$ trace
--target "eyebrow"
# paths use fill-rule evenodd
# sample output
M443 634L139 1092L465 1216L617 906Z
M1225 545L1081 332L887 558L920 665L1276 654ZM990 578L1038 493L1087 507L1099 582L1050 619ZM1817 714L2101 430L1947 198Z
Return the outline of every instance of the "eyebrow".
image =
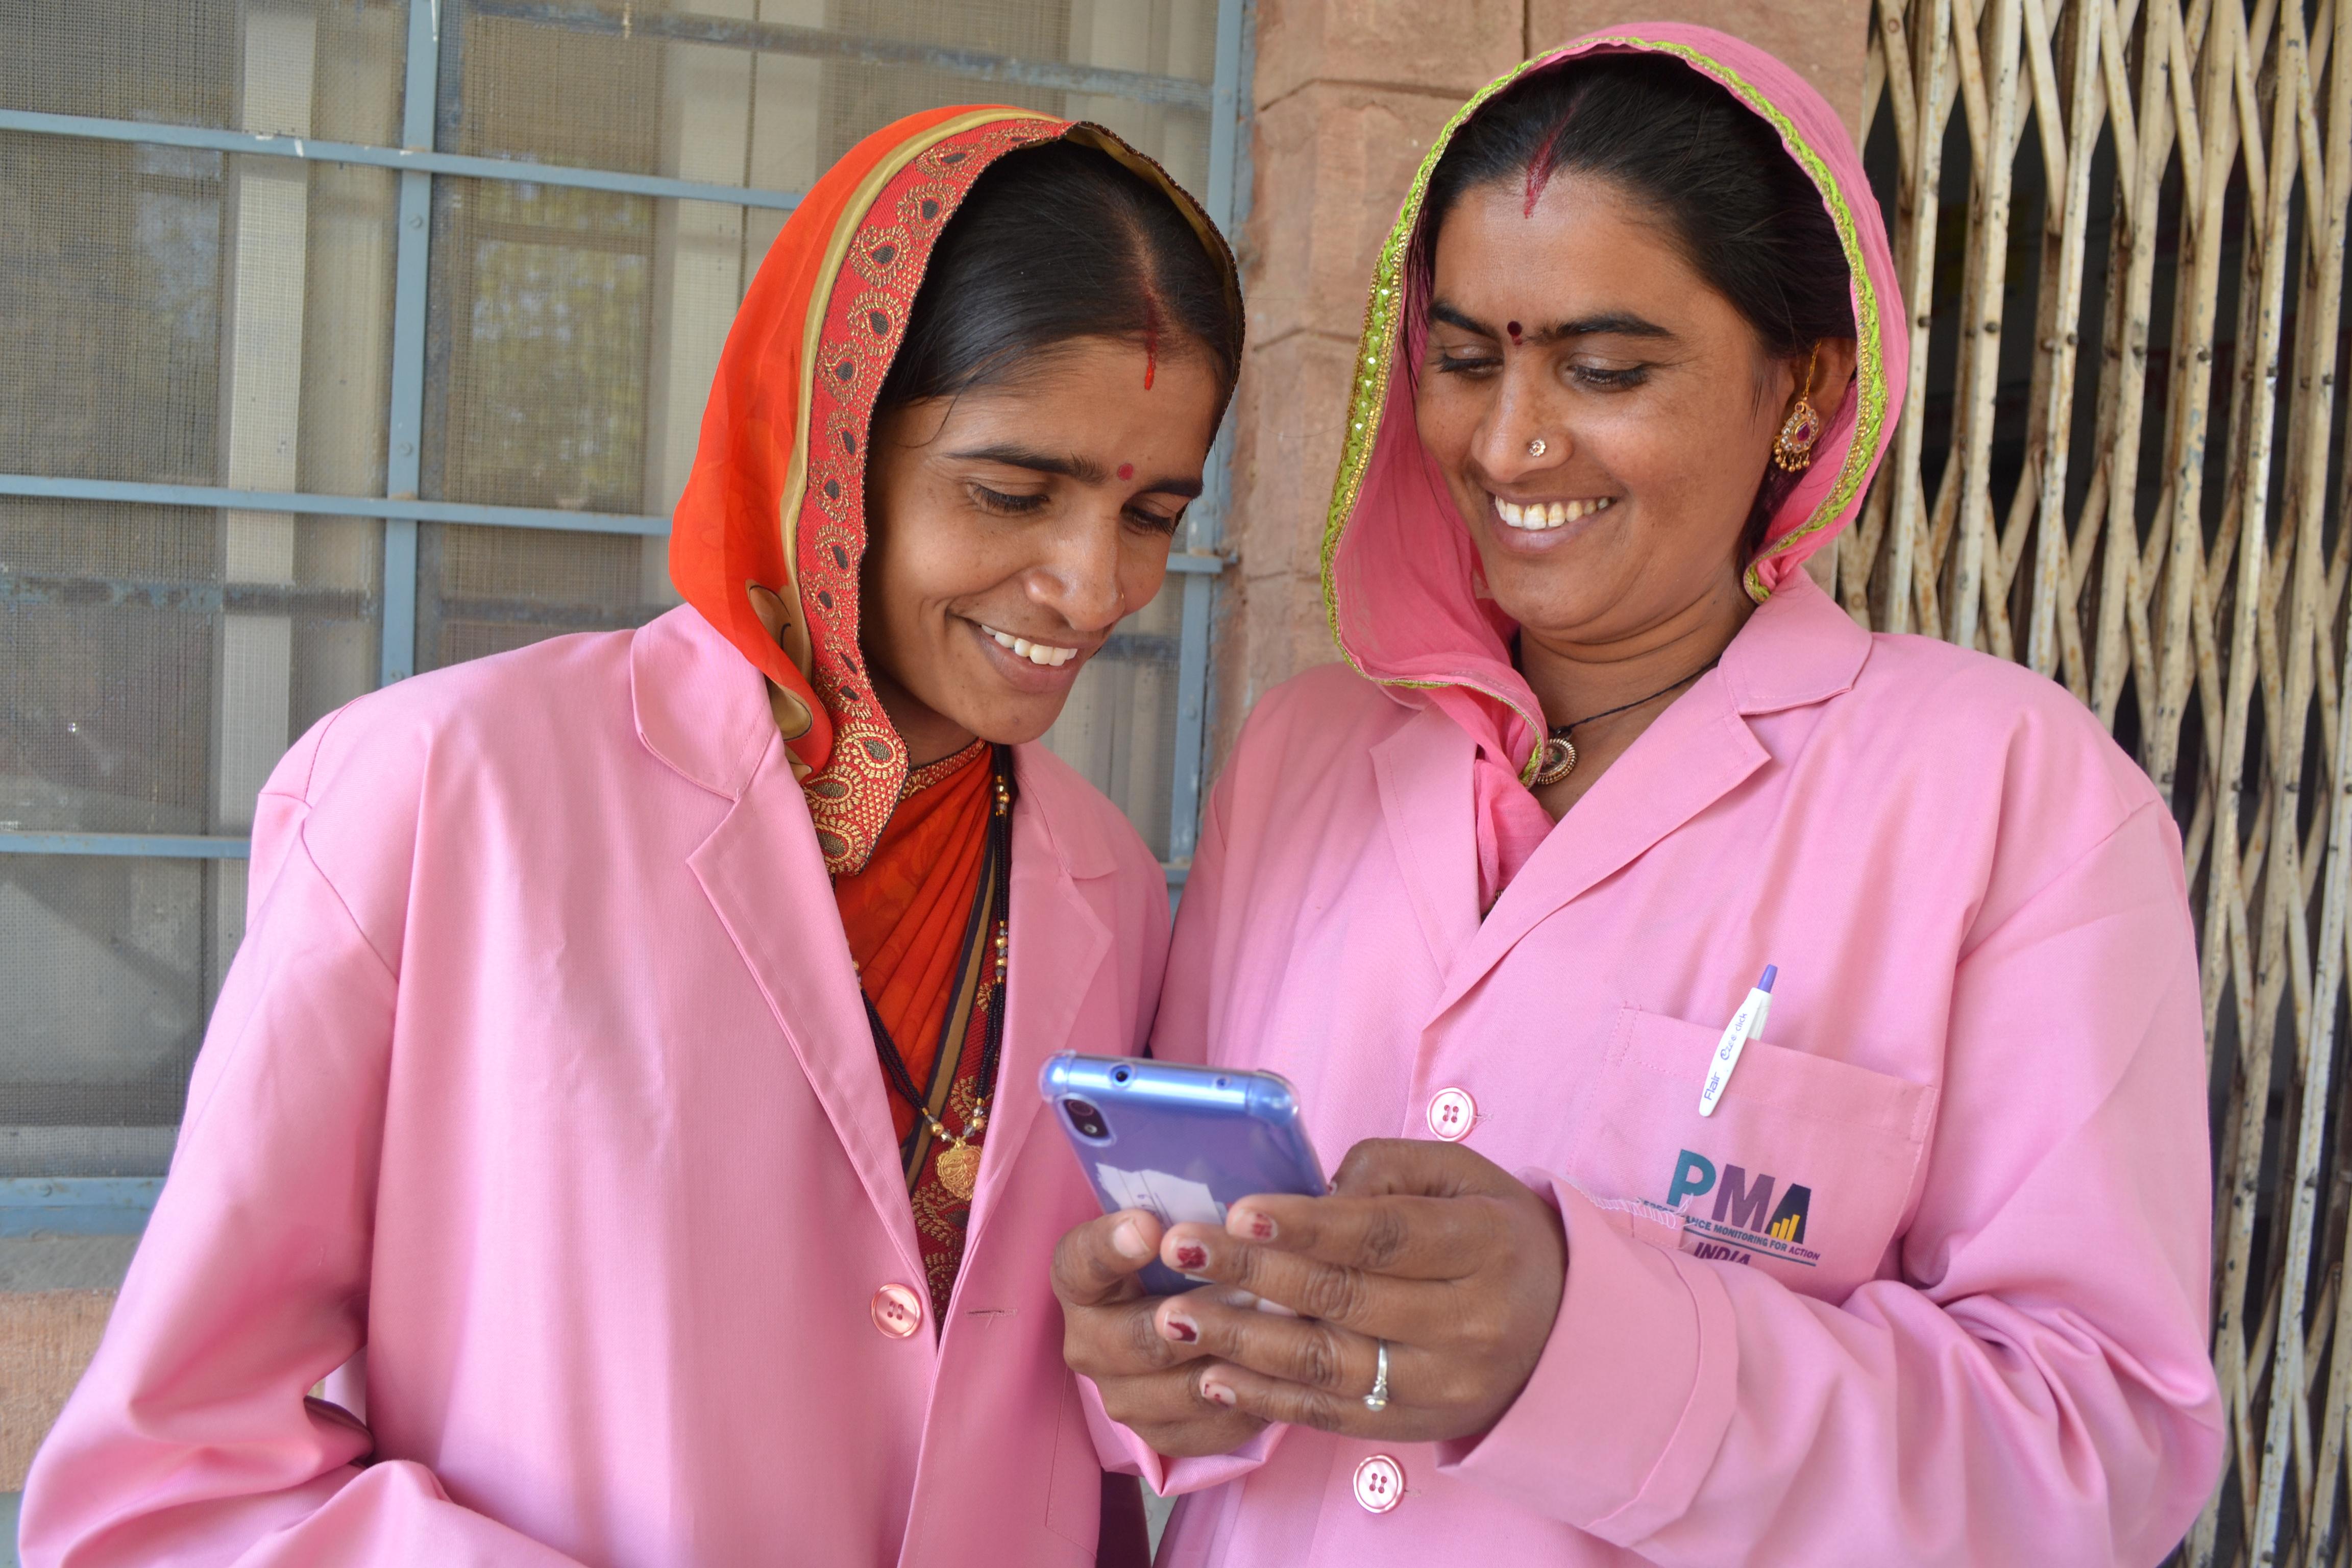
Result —
M1009 445L997 445L961 450L949 454L952 459L988 462L1074 479L1087 485L1101 485L1108 477L1102 466L1075 455L1060 455ZM1202 480L1196 476L1166 476L1145 481L1145 491L1170 494L1189 500L1198 498L1203 491Z
M1666 340L1676 336L1669 329L1626 311L1610 311L1560 322L1523 334L1523 341L1538 344L1587 336L1612 335ZM1430 310L1431 319L1494 339L1499 339L1502 334L1445 301L1433 301Z

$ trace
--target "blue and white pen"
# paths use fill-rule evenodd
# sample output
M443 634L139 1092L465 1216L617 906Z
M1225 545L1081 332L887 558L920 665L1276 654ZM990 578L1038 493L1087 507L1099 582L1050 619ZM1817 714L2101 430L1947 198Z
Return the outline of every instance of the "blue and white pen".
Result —
M1759 981L1727 1026L1710 1061L1709 1072L1698 1106L1699 1115L1711 1116L1748 1039L1760 1036L1769 1011L1772 987L1777 976L1777 965L1767 964Z

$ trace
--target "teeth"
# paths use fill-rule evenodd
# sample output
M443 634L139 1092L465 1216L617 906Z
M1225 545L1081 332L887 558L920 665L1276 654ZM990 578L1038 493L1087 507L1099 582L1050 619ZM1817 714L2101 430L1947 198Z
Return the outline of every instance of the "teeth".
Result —
M1060 647L1013 636L982 624L981 629L1003 647L1038 666L1057 668L1077 657L1079 649Z
M1602 511L1613 503L1613 498L1597 498L1591 500L1529 503L1523 505L1507 501L1496 497L1493 503L1497 518L1507 526L1528 531L1548 531Z

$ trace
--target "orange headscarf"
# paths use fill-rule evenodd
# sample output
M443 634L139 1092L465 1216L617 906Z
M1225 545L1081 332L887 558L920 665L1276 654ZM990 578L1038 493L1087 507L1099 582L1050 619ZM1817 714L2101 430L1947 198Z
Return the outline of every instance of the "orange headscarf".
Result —
M898 802L910 763L907 748L873 695L859 647L859 567L866 543L865 453L877 393L905 336L908 316L939 236L981 173L1007 151L1065 137L1095 145L1170 193L1231 280L1236 278L1226 245L1194 201L1150 161L1103 129L1006 106L949 106L911 115L866 137L820 178L778 235L745 298L726 343L703 421L696 460L673 521L669 565L677 590L782 690L796 721L785 733L828 866L838 877L863 868ZM763 629L746 592L753 584L772 589L797 609L779 646Z

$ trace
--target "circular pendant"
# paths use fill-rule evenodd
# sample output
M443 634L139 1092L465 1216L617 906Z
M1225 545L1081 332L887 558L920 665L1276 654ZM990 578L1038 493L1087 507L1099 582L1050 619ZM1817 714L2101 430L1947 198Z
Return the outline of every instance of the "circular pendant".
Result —
M975 1192L982 1154L981 1149L959 1139L939 1152L936 1160L936 1170L942 1185L959 1201L970 1201Z
M1539 788L1559 783L1570 774L1577 763L1578 754L1572 742L1564 736L1548 738L1541 748L1539 763L1535 782Z

